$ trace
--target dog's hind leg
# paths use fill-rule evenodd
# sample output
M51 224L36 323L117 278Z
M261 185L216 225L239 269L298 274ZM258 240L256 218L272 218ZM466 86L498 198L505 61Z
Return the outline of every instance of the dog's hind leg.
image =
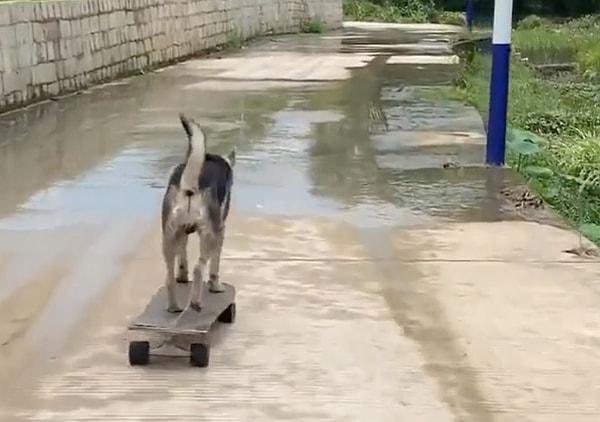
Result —
M177 239L177 243L176 247L177 249L177 259L178 263L176 279L177 283L188 283L188 268L187 249L188 235L182 233Z
M164 259L167 273L165 283L167 291L168 301L168 305L167 310L172 313L182 312L182 308L178 305L176 295L175 266L175 262L177 250L177 245L175 239L172 237L163 235L162 246Z
M225 291L225 289L220 281L220 260L224 239L224 231L225 230L221 229L216 236L214 250L210 260L209 292L218 293Z
M190 293L190 298L189 307L198 312L201 312L201 303L204 286L204 279L206 272L209 258L210 246L207 237L199 233L200 243L200 257L193 271L193 278Z

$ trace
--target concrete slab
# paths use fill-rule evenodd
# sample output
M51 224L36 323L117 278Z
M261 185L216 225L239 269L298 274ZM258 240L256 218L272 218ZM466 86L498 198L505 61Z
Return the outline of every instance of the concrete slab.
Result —
M598 320L593 309L597 306L600 289L598 278L600 268L597 261L577 259L561 251L578 244L578 237L567 231L534 223L516 222L480 223L459 224L428 232L399 232L391 236L395 251L407 261L396 265L393 271L403 275L401 283L388 286L386 296L400 309L409 306L397 315L398 320L421 342L433 371L439 373L441 385L456 382L458 391L468 387L462 383L473 383L485 400L478 402L494 420L506 421L513 420L552 421L571 420L591 421L600 409L597 395L598 379L594 374L600 363L597 353ZM474 420L481 410L473 411L472 396L466 394L453 404L464 413L465 419ZM446 349L460 349L461 355L457 356L441 348L434 335L442 331L452 346Z
M453 36L466 30L460 26L441 24L417 23L392 23L372 22L346 21L343 24L344 29L349 30L361 30L374 35L377 31L384 30L391 30L399 32L413 32L423 34L420 38L422 41L438 34L446 34L449 36ZM396 34L394 38L396 40L404 38L400 35Z
M388 59L387 63L391 65L396 64L453 64L455 65L459 63L458 57L453 55L451 56L415 55L406 56L404 55L394 55Z
M235 325L222 327L213 334L212 341L220 351L212 356L210 369L205 371L191 370L185 362L171 361L157 362L146 370L127 369L125 359L126 338L122 330L128 319L136 314L161 282L160 278L148 276L162 271L157 231L147 238L104 297L105 308L100 302L83 324L88 328L71 344L69 357L56 362L50 374L34 385L27 407L40 409L18 411L23 418L38 419L51 409L53 417L75 420L111 418L121 420L133 417L147 420L171 417L184 421L197 420L199 413L206 420L235 420L264 418L270 420L313 418L319 420L373 416L385 421L400 417L421 420L431 416L439 420L450 420L451 416L443 403L436 400L435 387L425 375L419 355L412 342L406 343L378 292L378 280L370 277L371 265L361 260L360 246L349 229L334 222L267 218L248 220L235 214L228 229L236 235L229 238L223 278L237 285L239 317ZM247 242L260 248L265 258L245 258L249 251ZM356 384L370 384L369 389L357 389ZM236 397L236 406L230 406L232 397ZM292 259L301 251L303 258ZM256 227L255 231L246 231L246 227Z

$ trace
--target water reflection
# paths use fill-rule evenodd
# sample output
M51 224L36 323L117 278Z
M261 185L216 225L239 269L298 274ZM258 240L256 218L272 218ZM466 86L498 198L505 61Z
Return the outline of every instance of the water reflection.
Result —
M8 214L20 207L22 214L4 220L4 227L31 222L41 213L47 221L65 221L111 215L117 211L130 216L154 214L169 169L183 158L185 141L176 115L183 110L197 118L207 129L210 150L223 153L236 144L239 150L234 206L245 213L309 214L332 215L358 224L383 225L433 221L441 216L460 219L464 209L481 208L485 180L480 169L467 170L456 176L442 170L442 164L450 159L468 166L482 163L482 142L463 142L455 131L481 133L481 120L459 103L443 103L421 98L414 86L447 83L454 77L454 66L390 62L390 54L373 54L365 65L350 66L350 79L319 83L295 83L294 88L225 90L197 84L215 77L212 64L200 69L194 62L110 87L0 118L0 161L0 214ZM336 42L332 38L304 37L305 51L327 58ZM262 52L291 47L286 42L266 44Z
M14 211L16 206L27 200L32 194L49 188L59 180L65 182L72 180L84 171L96 166L118 154L131 141L126 135L128 127L135 117L135 111L144 101L143 90L135 90L143 95L136 96L130 95L135 89L129 85L124 85L118 90L102 91L73 97L65 101L49 103L21 112L11 113L0 117L0 215Z

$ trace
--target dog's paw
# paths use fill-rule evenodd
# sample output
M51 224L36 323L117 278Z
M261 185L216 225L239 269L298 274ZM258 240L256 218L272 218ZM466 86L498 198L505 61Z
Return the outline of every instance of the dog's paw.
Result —
M184 310L178 305L170 305L167 309L168 312L171 313L180 313Z
M214 293L221 293L225 291L225 287L221 283L218 275L211 274L209 279L208 282L209 288L209 292Z
M197 312L201 312L201 308L202 309L200 304L195 302L191 302L189 306L189 308Z
M209 283L209 292L214 293L221 293L225 291L225 287L220 283L212 284L214 283Z
M189 281L188 276L184 274L180 275L179 274L176 278L176 282L182 284L187 284Z

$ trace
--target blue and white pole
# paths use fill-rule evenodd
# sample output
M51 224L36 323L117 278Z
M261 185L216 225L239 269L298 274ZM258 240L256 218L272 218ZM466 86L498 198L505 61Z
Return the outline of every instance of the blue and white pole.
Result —
M503 165L505 158L508 96L511 43L512 20L513 0L495 0L492 44L492 60L490 86L490 92L486 154L486 165Z
M472 31L474 16L475 7L474 6L474 1L476 0L466 0L465 13L465 18L468 30Z

